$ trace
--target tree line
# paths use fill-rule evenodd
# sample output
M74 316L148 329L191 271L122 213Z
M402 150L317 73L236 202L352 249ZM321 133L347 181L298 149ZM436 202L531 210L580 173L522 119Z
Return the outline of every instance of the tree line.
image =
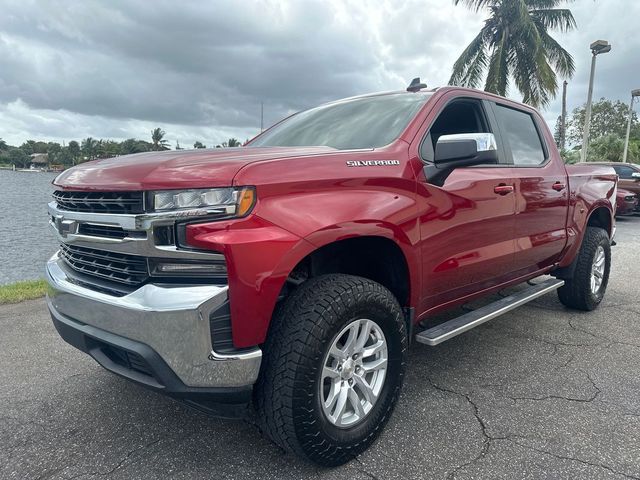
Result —
M0 138L0 164L13 165L17 167L26 168L31 164L31 154L47 154L50 165L70 166L87 161L143 152L169 150L169 142L165 139L166 132L160 128L156 128L151 131L150 141L130 138L120 142L108 139L97 139L89 137L80 141L72 140L65 145L55 142L48 142L32 140L28 140L19 146L11 146ZM237 147L241 146L241 142L235 138L231 138L226 141L211 146L216 148ZM196 141L192 147L197 149L208 147L202 142ZM175 149L182 149L177 142Z
M623 155L629 111L629 105L618 100L614 101L602 98L592 104L592 108L587 156L587 161L606 161L619 162L623 160ZM586 106L584 105L573 110L567 119L566 136L567 148L560 151L566 163L574 163L579 162L585 118ZM632 111L632 118L627 159L629 162L640 163L640 122L636 113ZM560 119L556 124L554 136L557 144L560 149Z

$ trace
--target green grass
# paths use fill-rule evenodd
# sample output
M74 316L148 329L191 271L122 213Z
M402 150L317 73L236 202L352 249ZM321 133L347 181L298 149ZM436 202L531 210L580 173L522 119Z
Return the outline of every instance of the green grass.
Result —
M0 285L0 304L16 303L32 299L43 297L47 291L47 284L45 280L34 280L32 281L22 281L6 285Z

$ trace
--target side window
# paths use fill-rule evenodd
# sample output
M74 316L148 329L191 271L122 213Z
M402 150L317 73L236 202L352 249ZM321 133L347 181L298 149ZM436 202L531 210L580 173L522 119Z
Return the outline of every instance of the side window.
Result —
M435 146L440 136L445 135L464 133L491 133L486 120L483 109L480 102L473 100L456 100L447 105L434 122L422 143L420 153L423 160L427 162L432 162L434 158Z
M632 168L627 166L613 166L614 169L620 178L625 179L633 179L632 174L636 171Z
M545 161L545 155L541 140L533 119L531 114L500 105L496 105L496 115L502 131L503 137L511 151L514 165L519 166L537 166L541 164Z

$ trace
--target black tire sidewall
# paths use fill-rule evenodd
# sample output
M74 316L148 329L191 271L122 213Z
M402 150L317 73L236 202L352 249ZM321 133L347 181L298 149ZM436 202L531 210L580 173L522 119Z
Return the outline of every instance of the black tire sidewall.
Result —
M311 403L314 418L322 435L333 444L347 448L367 438L371 433L388 415L389 405L394 402L402 383L406 349L405 345L406 341L402 337L406 335L404 331L398 328L398 319L391 315L388 309L372 303L365 305L355 303L351 309L338 315L329 335L322 341L321 355L316 370L312 387L315 393ZM387 343L388 355L387 371L384 384L377 401L365 419L354 426L349 428L340 428L333 425L326 417L321 407L320 388L322 365L326 354L337 334L347 325L356 319L368 319L374 321L382 330Z
M343 274L331 274L312 279L293 294L279 314L277 332L281 336L291 335L286 330L299 332L292 338L295 348L285 348L282 342L268 354L271 359L265 364L257 395L280 396L291 395L291 402L279 402L278 413L264 408L265 403L258 399L259 411L264 417L263 429L274 441L285 448L296 452L321 465L328 466L341 465L364 451L378 436L392 412L402 387L408 347L405 322L401 307L389 290L371 280ZM388 361L385 382L377 402L364 420L351 428L343 429L331 424L322 410L319 385L325 355L337 334L349 323L362 317L374 321L384 333L388 351ZM280 357L279 348L287 349L289 360L275 369L272 361ZM280 390L284 384L290 384L290 389ZM292 375L289 381L280 375ZM303 337L298 336L302 332L306 332ZM283 371L282 365L288 365Z
M575 260L576 264L572 277L565 279L565 285L558 290L558 297L564 305L570 308L586 311L591 311L598 307L605 295L609 280L611 265L611 247L608 233L604 229L596 227L587 227L578 255ZM591 276L592 268L598 246L603 246L605 254L605 269L602 283L598 292L594 294L591 289Z
M588 296L588 302L590 307L593 308L600 304L604 297L608 284L610 272L611 260L611 252L609 238L605 235L598 235L597 243L595 243L593 248L590 249L590 257L591 261L590 265L592 266L595 260L596 253L599 246L603 246L605 257L605 268L602 282L598 291L594 294L591 290L591 270L589 269L586 281L589 287Z

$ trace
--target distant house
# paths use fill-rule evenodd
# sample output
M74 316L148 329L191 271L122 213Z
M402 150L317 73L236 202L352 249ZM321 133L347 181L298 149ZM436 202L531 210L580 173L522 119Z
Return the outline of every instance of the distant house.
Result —
M46 153L35 153L30 155L31 159L30 164L31 162L31 168L45 168L49 165L48 154Z

